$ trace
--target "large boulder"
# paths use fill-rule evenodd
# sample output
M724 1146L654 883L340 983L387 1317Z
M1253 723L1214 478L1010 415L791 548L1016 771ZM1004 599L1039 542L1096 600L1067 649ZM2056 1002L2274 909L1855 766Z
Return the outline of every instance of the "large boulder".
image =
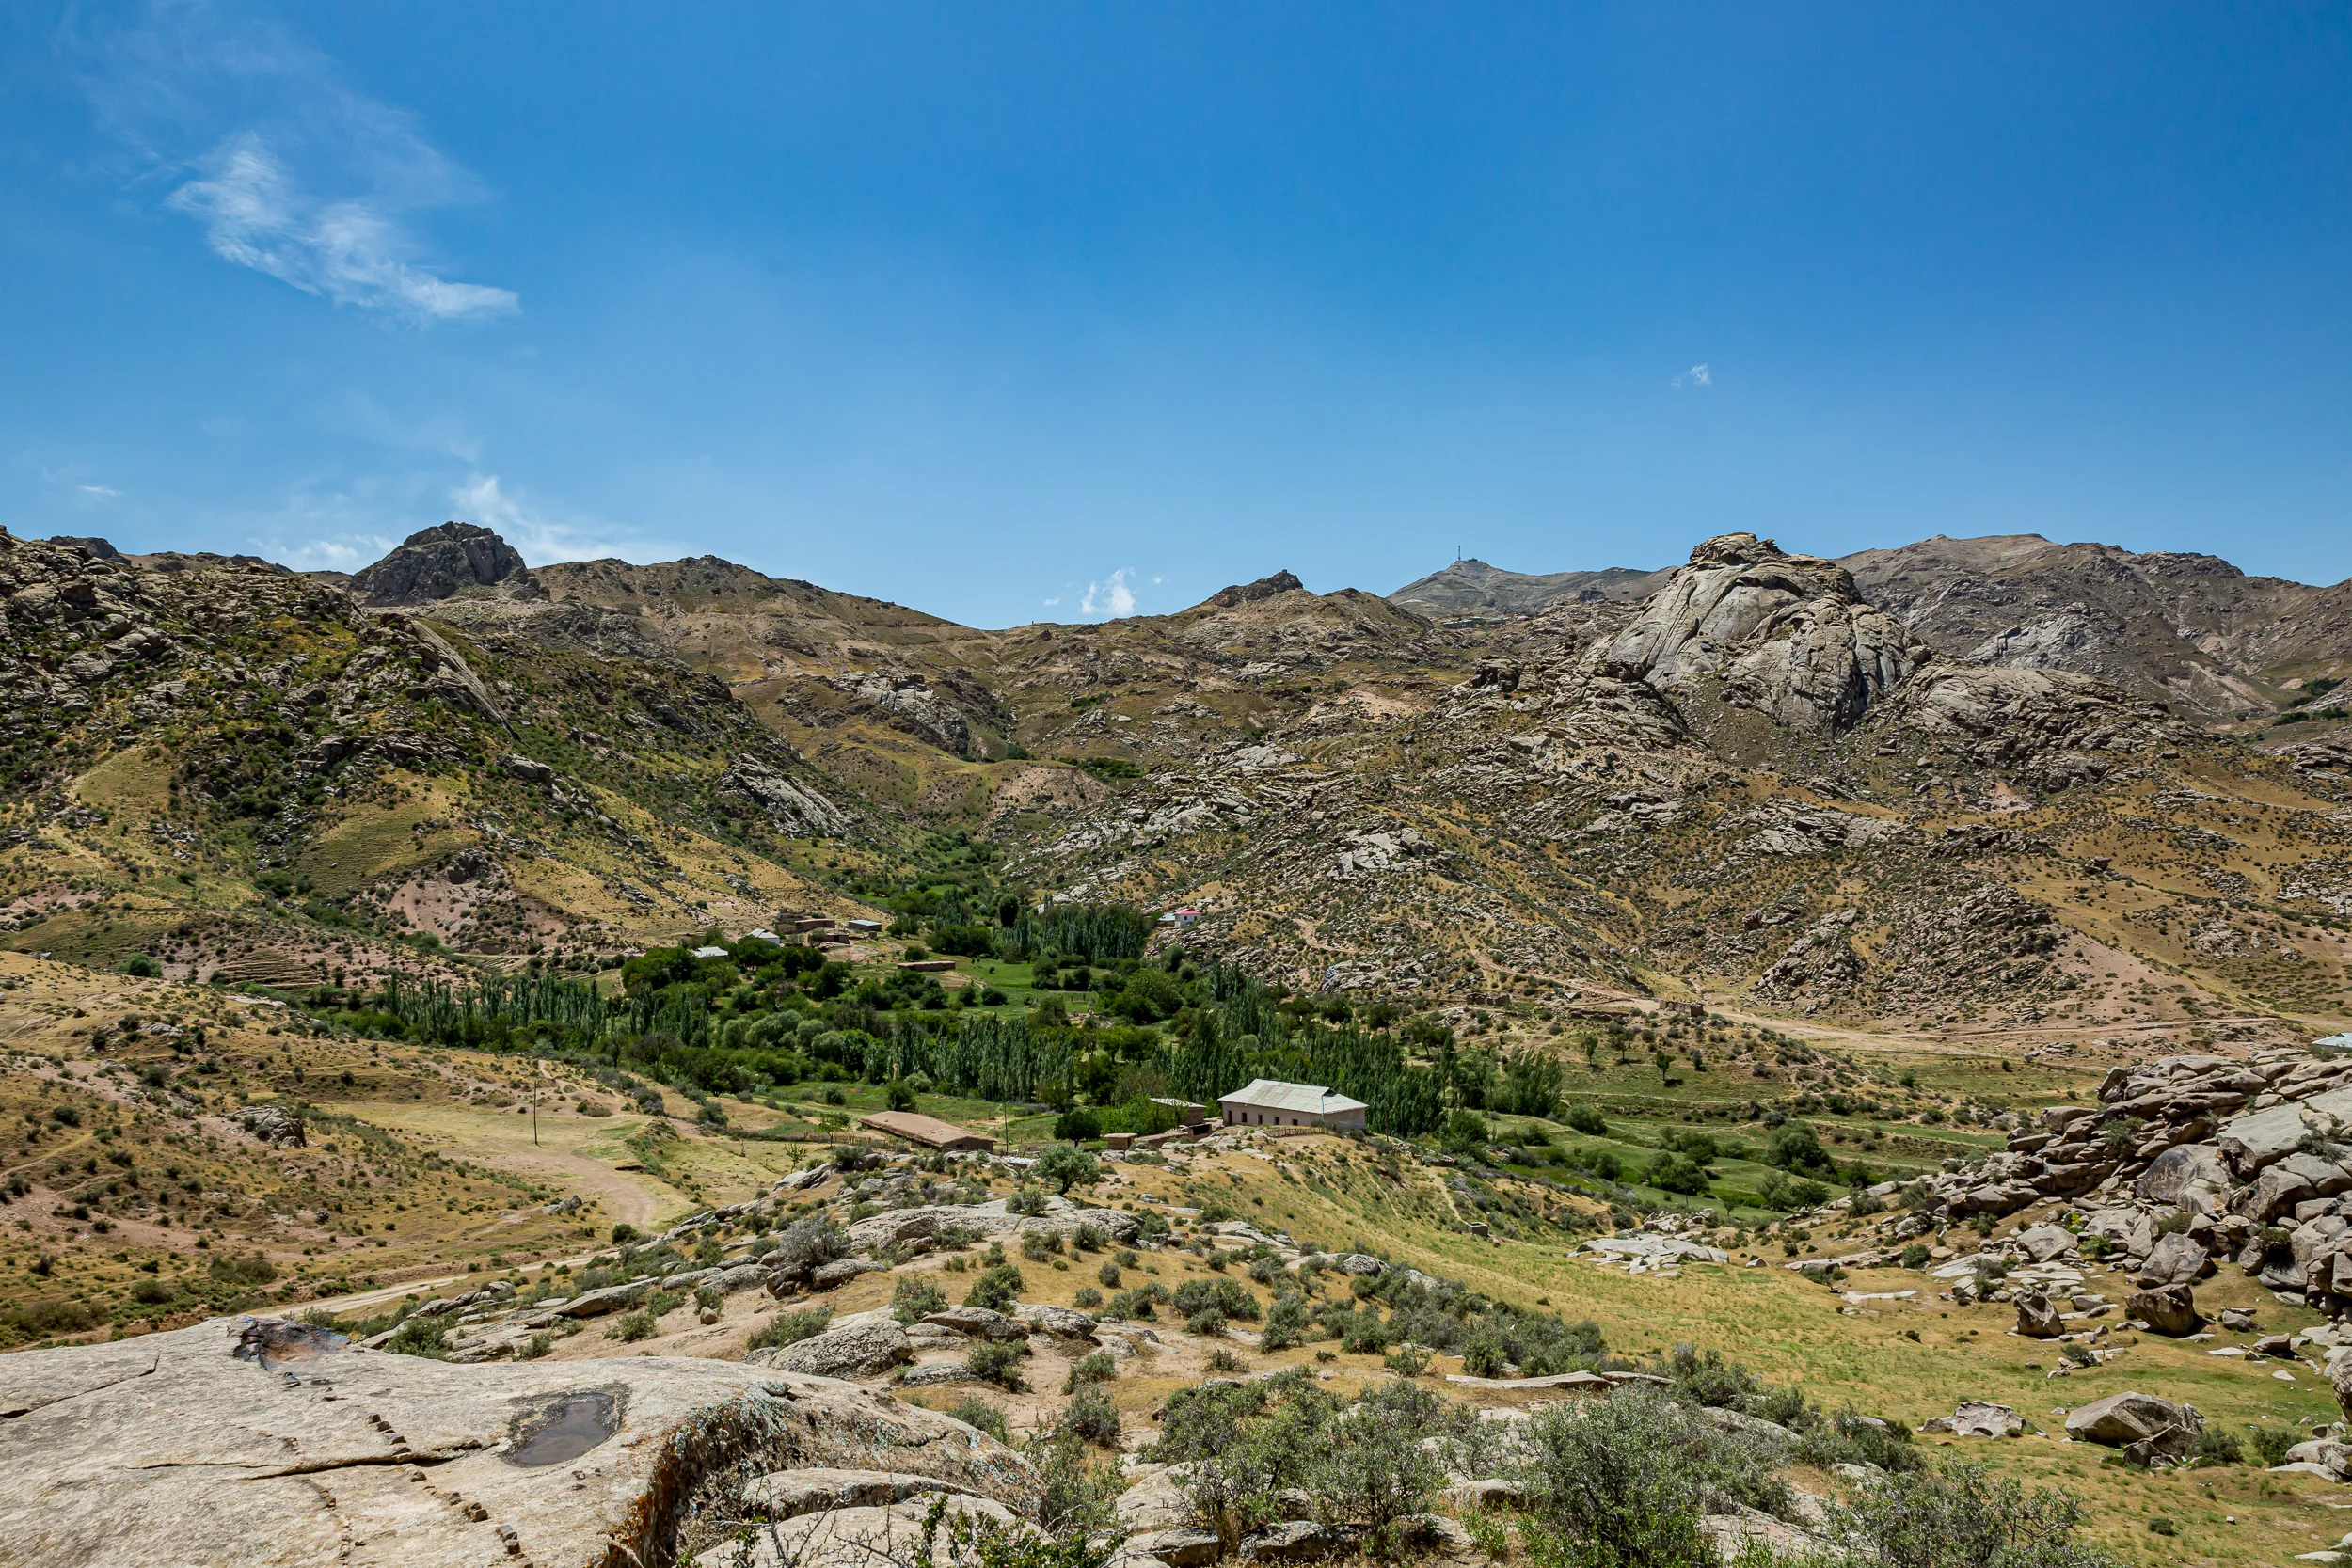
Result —
M2175 1232L2160 1237L2137 1275L2137 1281L2144 1290L2194 1281L2211 1273L2214 1267L2204 1245L2185 1232Z
M2122 1392L2085 1404L2067 1415L2066 1431L2076 1441L2138 1449L2143 1456L2177 1458L2193 1449L2204 1419L2194 1406L2137 1392Z
M2176 1146L2157 1155L2133 1183L2134 1196L2152 1204L2183 1207L2191 1195L2219 1196L2233 1184L2230 1170L2219 1148L2214 1144L2194 1143Z
M912 1359L914 1352L906 1335L896 1323L871 1323L834 1329L788 1345L766 1347L748 1353L742 1363L820 1377L842 1378L877 1375Z
M689 1503L707 1481L808 1467L869 1466L935 1479L1012 1508L1024 1507L1034 1481L1020 1457L962 1423L842 1384L711 1360L655 1357L466 1366L358 1349L329 1332L278 1319L226 1319L111 1344L27 1351L0 1358L0 1451L10 1500L0 1506L0 1561L112 1568L227 1562L243 1565L580 1564L669 1560Z
M1058 1337L1078 1339L1093 1339L1097 1326L1096 1321L1088 1314L1074 1309L1043 1304L1019 1303L1014 1307L1015 1313L1025 1324Z
M2308 1178L2280 1163L2262 1172L2232 1204L2232 1211L2259 1225L2266 1224L2312 1194L2312 1187Z
M2049 1262L2074 1249L2076 1243L2074 1235L2058 1225L2044 1224L2028 1228L2014 1237L2015 1243L2036 1263Z
M985 1308L964 1306L925 1315L923 1322L967 1337L1008 1341L1025 1340L1029 1332L1025 1325L1001 1313Z
M2038 1291L2023 1291L2013 1299L2017 1316L2016 1332L2023 1337L2038 1338L2055 1338L2064 1332L2058 1308L2047 1295Z
M2195 1307L2192 1289L2188 1284L2179 1283L2131 1293L2125 1301L2125 1311L2130 1317L2146 1322L2153 1333L2177 1338L2195 1333L2202 1322Z
M2306 1117L2304 1105L2291 1102L2274 1106L2236 1117L2222 1126L2214 1142L2241 1178L2249 1178L2291 1152L2314 1130Z
M2010 1406L1983 1401L1962 1402L1948 1420L1948 1431L1955 1436L1998 1439L2019 1435L2026 1425Z

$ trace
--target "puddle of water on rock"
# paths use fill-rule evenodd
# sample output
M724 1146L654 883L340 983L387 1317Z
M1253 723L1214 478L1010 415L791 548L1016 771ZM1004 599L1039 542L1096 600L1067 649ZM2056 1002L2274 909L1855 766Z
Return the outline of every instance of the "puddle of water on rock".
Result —
M614 1435L614 1401L606 1394L583 1394L567 1397L538 1418L522 1440L504 1456L509 1464L524 1467L537 1467L559 1464L580 1457Z

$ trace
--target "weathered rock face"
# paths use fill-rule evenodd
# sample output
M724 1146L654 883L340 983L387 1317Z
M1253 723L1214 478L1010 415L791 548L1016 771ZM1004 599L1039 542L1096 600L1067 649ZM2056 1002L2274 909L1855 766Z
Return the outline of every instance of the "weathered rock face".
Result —
M2172 1337L2183 1337L2196 1332L2201 1322L2195 1306L2191 1288L2185 1284L2172 1284L2158 1289L2134 1292L2126 1298L2125 1310L2130 1316L2146 1322L2153 1332Z
M1848 572L1829 561L1787 555L1770 541L1737 532L1704 542L1645 607L1636 620L1593 656L1598 669L1618 679L1640 679L1676 698L1696 695L1707 681L1719 681L1724 702L1760 712L1801 733L1828 736L1847 730L1929 656L1896 619L1863 603Z
M793 1344L753 1351L744 1357L744 1364L823 1377L871 1376L912 1359L913 1350L905 1333L893 1323L837 1328Z
M349 589L362 603L373 606L407 606L444 600L466 588L488 588L507 584L521 596L543 596L519 553L490 529L466 523L449 522L413 533L390 553L353 577Z
M2055 1338L2063 1332L2059 1310L2048 1296L2037 1291L2020 1291L2014 1300L2016 1314L2016 1332L2023 1337L2038 1338Z
M799 784L755 757L738 756L714 785L717 792L750 806L770 819L779 831L797 833L838 834L846 830L849 820L836 805L815 789Z
M2212 1272L2213 1266L2204 1245L2186 1232L2173 1232L2159 1239L2137 1275L2137 1283L2147 1291L2193 1281Z
M2082 1405L2068 1415L2065 1427L2070 1437L2105 1446L2140 1449L2146 1457L2178 1457L2193 1448L2204 1418L2193 1406L2137 1392L2122 1392Z
M1999 1439L2017 1435L2024 1431L2024 1422L2010 1406L1983 1401L1970 1401L1960 1403L1952 1417L1931 1421L1926 1425L1929 1431L1947 1431L1957 1436Z
M303 1147L307 1145L305 1127L300 1117L283 1107L272 1104L246 1106L234 1118L258 1140L275 1147Z
M834 1382L703 1360L662 1358L467 1367L359 1350L325 1332L276 1320L235 1319L102 1346L34 1351L0 1358L0 1461L10 1480L0 1512L0 1560L103 1568L177 1568L191 1563L419 1565L525 1561L550 1568L664 1560L675 1544L682 1505L699 1489L728 1474L760 1476L805 1467L882 1467L1021 1508L1030 1482L1025 1464L993 1439L948 1418Z

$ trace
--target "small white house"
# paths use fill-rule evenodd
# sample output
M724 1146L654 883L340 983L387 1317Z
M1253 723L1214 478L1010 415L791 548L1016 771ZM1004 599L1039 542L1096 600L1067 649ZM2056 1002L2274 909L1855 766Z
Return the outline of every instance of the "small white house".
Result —
M1361 1133L1365 1129L1366 1104L1325 1087L1261 1079L1218 1101L1225 1126L1290 1126L1321 1127L1331 1132Z

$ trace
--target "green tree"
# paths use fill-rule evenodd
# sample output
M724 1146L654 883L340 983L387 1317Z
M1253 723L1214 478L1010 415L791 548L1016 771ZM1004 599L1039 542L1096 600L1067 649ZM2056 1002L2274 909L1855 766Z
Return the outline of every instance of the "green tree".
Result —
M1032 1173L1039 1180L1054 1184L1059 1193L1066 1196L1073 1186L1091 1186L1100 1180L1100 1165L1092 1155L1071 1143L1057 1143L1038 1159Z

